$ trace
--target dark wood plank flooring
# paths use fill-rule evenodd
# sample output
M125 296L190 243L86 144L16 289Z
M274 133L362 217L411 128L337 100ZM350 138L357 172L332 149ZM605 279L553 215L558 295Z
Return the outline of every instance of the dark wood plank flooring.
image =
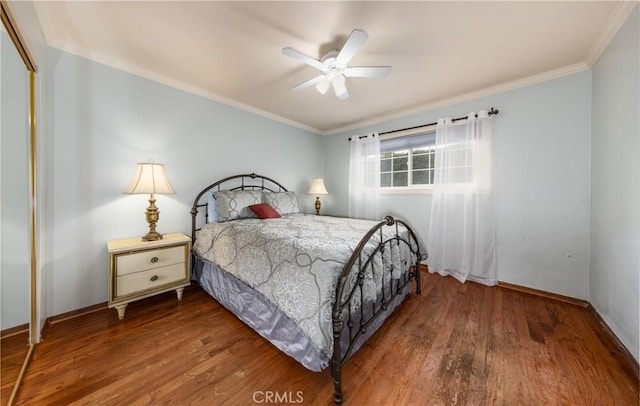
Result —
M372 339L351 359L343 370L345 405L639 405L639 383L633 369L624 359L588 309L497 287L491 288L472 283L460 284L454 279L423 273L423 292L421 296L412 295ZM106 309L51 325L43 342L38 345L17 398L18 405L239 405L284 403L297 404L332 404L333 387L329 371L315 373L307 370L247 327L196 286L185 290L184 301L178 302L172 292L130 304L123 321L119 321L114 309Z
M0 340L0 376L1 380L0 387L0 405L5 406L8 402L10 397L16 380L20 373L24 361L29 349L28 340L29 342L29 332L26 330L21 332L4 337Z

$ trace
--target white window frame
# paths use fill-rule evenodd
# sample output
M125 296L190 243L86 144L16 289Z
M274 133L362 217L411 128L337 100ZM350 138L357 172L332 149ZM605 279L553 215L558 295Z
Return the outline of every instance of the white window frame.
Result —
M429 184L427 185L414 185L391 187L380 187L380 194L385 195L398 195L409 194L413 195L418 194L432 194L433 190L433 184ZM385 140L402 137L406 137L428 132L436 132L436 125L432 125L430 126L425 126L381 135L380 138L381 142ZM408 176L411 177L412 165L411 153L408 159Z

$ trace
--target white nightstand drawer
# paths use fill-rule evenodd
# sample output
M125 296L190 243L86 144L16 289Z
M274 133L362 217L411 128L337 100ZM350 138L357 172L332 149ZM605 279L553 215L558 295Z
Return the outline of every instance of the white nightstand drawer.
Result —
M119 297L154 289L161 288L165 285L177 281L187 279L186 271L184 262L170 265L164 267L156 268L144 271L127 274L116 278L116 297Z
M145 251L134 252L127 254L121 254L117 256L116 261L117 276L121 276L136 272L143 270L152 269L185 262L185 246L176 246Z

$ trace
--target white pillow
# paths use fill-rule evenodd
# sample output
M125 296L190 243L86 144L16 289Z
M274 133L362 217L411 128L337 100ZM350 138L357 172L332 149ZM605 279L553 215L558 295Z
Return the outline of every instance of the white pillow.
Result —
M278 211L281 215L285 215L290 214L299 213L300 211L296 195L292 190L287 192L276 192L278 193L267 192L263 193L263 200Z
M261 191L257 190L236 190L232 191L217 191L213 193L216 201L218 217L218 221L226 221L243 218L256 218L255 214L249 209L249 206L261 203L262 195Z

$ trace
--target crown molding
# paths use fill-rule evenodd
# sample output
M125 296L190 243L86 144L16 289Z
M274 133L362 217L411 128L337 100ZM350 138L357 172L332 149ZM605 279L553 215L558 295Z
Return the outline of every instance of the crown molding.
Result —
M83 50L77 49L69 44L57 41L47 44L51 47L70 54L125 72L195 95L253 114L316 134L321 135L322 131L318 129L280 116L220 95L216 93L204 90L198 87L133 65L94 53L88 53Z
M333 135L362 128L405 117L459 104L494 95L526 87L570 75L590 70L586 63L581 62L560 68L502 84L436 101L431 103L425 104L384 115L371 120L363 121L347 126L328 131L323 132L322 135Z
M65 43L53 42L49 46L70 54L144 78L192 94L272 120L322 136L332 135L373 125L404 117L458 104L493 95L533 85L590 69L588 65L582 62L539 74L491 87L451 97L431 103L424 104L377 117L375 119L362 121L346 126L330 130L324 131L239 102L174 79L119 61L96 54L82 51L74 48Z
M46 18L51 15L45 12L46 2L35 2L35 9L43 29L46 41L49 46L74 55L174 88L271 120L318 135L332 135L361 128L412 115L417 114L528 86L590 69L597 61L639 1L623 0L619 1L600 34L585 57L585 61L557 69L498 85L462 94L445 96L445 98L435 101L428 101L396 110L389 111L382 115L366 119L337 128L326 130L322 130L281 116L181 81L130 64L125 61L73 47L63 41L54 41L45 34L53 31L53 23Z
M612 40L618 31L624 23L638 2L637 0L635 1L621 1L611 15L600 34L587 54L586 63L590 68L593 67Z

